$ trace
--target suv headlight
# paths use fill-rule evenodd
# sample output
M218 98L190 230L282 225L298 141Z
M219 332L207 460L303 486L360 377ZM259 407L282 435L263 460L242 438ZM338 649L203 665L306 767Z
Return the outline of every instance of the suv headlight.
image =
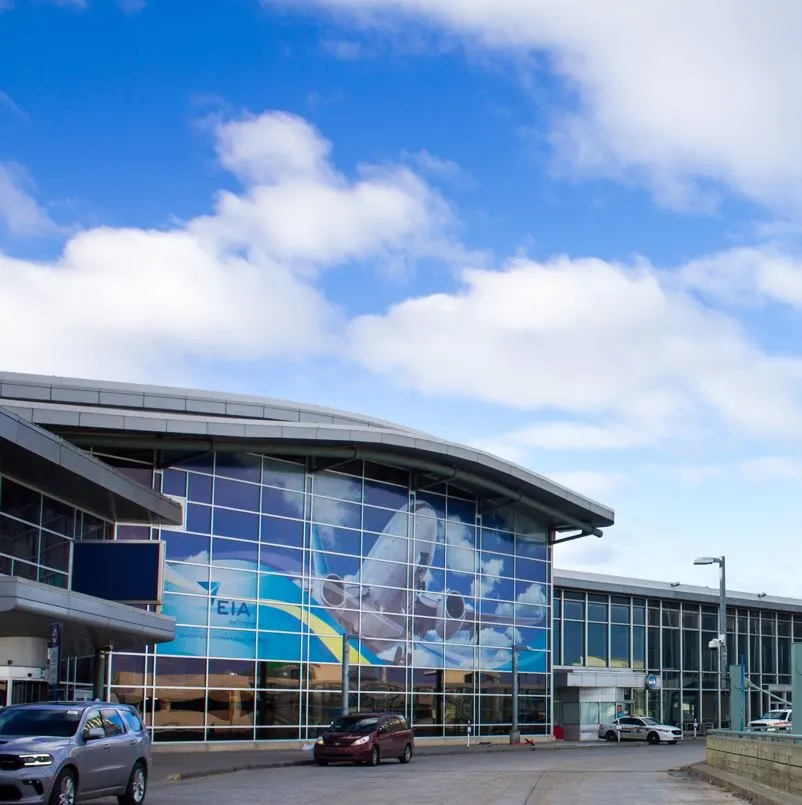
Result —
M52 765L53 761L53 757L48 754L20 754L19 758L24 767L39 767Z
M369 741L370 739L370 735L366 735L362 737L361 737L354 741L353 745L357 746L359 745L363 745Z

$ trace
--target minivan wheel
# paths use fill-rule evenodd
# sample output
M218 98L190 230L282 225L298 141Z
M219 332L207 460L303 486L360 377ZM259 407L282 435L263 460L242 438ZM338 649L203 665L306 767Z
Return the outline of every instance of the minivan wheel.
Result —
M410 763L412 756L412 749L410 744L406 744L404 748L403 754L399 758L400 763L405 764Z
M371 751L369 762L369 766L375 766L379 765L380 761L380 754L378 748L374 746Z
M145 768L142 763L137 762L134 766L131 772L126 790L123 795L118 797L118 801L119 805L143 805L146 796L147 784L147 774Z
M77 796L76 781L74 774L68 769L64 769L59 774L53 787L49 801L49 805L75 805Z

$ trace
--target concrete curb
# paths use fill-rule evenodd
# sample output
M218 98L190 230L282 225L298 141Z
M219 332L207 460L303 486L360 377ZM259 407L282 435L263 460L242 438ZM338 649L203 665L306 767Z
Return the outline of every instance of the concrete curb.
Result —
M448 756L466 754L491 754L528 751L555 751L575 749L579 750L602 749L612 749L619 745L605 742L569 743L556 743L519 744L515 745L504 744L472 745L470 749L464 746L442 747L434 747L419 749L417 755L425 757ZM164 782L173 783L246 771L262 770L300 766L315 765L310 752L304 752L305 756L290 760L269 757L271 750L263 750L267 756L262 760L240 763L234 762L229 766L217 768L206 768L171 774L166 777ZM647 747L646 742L626 744L631 747Z
M690 773L704 780L736 795L754 805L802 805L802 797L766 785L732 773L712 767L703 762L685 767L679 771Z

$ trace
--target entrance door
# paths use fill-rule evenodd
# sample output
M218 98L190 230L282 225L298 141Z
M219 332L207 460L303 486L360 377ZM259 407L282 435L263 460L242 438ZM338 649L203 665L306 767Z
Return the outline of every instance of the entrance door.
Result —
M10 686L10 695L8 704L30 704L45 701L47 701L47 684L40 681L12 680L8 683Z

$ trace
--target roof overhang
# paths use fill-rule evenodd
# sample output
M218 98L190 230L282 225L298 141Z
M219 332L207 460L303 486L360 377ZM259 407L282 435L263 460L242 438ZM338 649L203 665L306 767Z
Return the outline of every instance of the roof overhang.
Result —
M62 648L68 656L84 656L92 654L95 649L109 646L117 650L141 650L147 644L169 642L175 638L175 623L173 619L150 611L14 577L0 576L0 636L48 637L50 623L57 622L62 623Z
M4 408L0 408L0 471L41 490L110 521L143 522L178 524L182 522L182 512L179 504L139 484L63 439Z

